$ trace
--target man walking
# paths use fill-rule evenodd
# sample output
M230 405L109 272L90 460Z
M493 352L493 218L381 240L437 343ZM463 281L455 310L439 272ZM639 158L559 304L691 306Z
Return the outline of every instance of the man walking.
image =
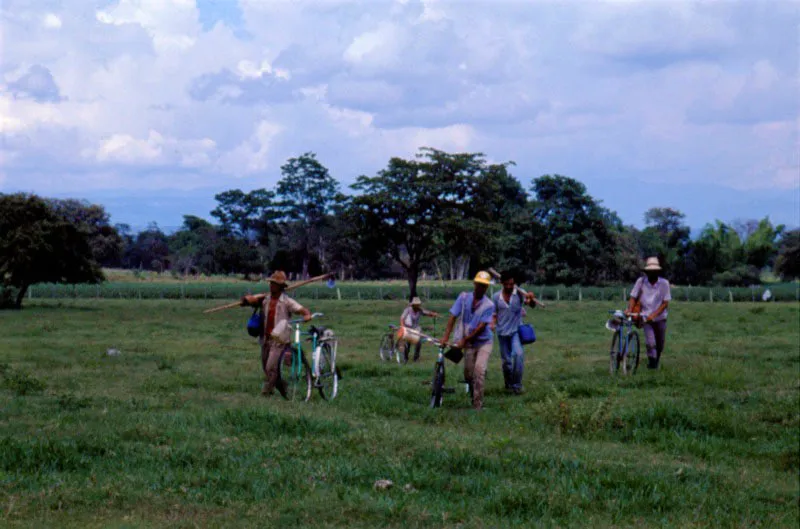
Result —
M284 291L288 284L286 274L282 271L275 271L269 279L270 285L270 295L249 295L242 298L241 302L242 306L261 307L265 316L264 333L258 340L261 347L261 363L265 378L261 392L265 396L272 395L278 379L278 365L282 353L291 341L291 328L289 322L290 314L302 315L305 321L310 321L312 316L310 311L288 296ZM282 395L285 395L285 387L278 388Z
M658 369L661 355L664 349L665 343L669 302L671 301L670 282L659 275L662 269L657 257L649 257L644 268L645 275L637 280L630 295L629 305L626 314L634 313L636 305L640 303L640 310L643 323L643 329L648 359L648 369Z
M436 318L440 317L438 313L424 309L420 297L414 297L411 302L402 313L400 320L400 325L410 329L419 331L421 329L420 320L421 316L426 316ZM415 363L419 360L421 348L423 342L421 341L416 344L413 360ZM407 342L404 344L403 353L407 362L411 345Z
M523 392L522 381L524 366L524 350L519 334L519 328L525 315L524 303L535 308L535 296L531 293L524 294L515 286L515 278L511 272L506 271L501 274L502 290L496 293L493 298L495 310L492 326L492 330L496 330L501 355L502 367L506 390L518 395Z
M479 410L483 409L483 400L485 376L489 358L492 352L493 336L490 326L494 315L495 307L491 300L485 295L491 280L488 272L481 271L474 277L474 287L473 292L462 292L457 299L450 310L450 315L442 341L447 344L458 319L458 324L455 347L464 350L464 377L466 381L472 388L472 403L474 409Z

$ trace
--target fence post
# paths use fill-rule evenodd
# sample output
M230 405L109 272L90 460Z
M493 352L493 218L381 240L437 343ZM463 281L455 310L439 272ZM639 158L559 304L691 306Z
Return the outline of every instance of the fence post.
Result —
M337 297L340 302L341 300L341 293L340 288L337 287Z
M579 301L582 301L582 290L583 289L579 288Z
M560 301L560 289L557 289L557 301Z
M623 288L623 296L622 301L624 302L627 298L627 289L625 288Z
M709 291L709 301L713 303L713 288L710 288Z
M729 299L730 303L733 303L734 299L733 301L733 295L731 290L729 290Z
M29 295L29 299L33 299L33 286L31 286L28 291Z

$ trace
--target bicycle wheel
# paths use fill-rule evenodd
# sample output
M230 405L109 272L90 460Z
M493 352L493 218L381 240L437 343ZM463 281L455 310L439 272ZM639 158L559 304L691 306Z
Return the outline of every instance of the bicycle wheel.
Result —
M335 357L332 348L329 343L323 343L319 349L318 367L319 377L315 383L322 398L329 401L334 399L338 393L338 370L334 368L335 362Z
M298 370L297 366L293 366L294 352L292 348L286 348L283 352L279 364L279 379L278 384L282 394L286 400L296 400L309 401L311 394L312 384L311 371L304 355L300 353L300 365Z
M639 364L640 358L640 342L638 333L632 331L628 335L628 350L625 358L627 371L631 374L635 374Z
M398 341L395 345L395 354L397 359L397 363L403 365L408 362L409 346L407 342L403 341Z
M432 382L432 388L430 404L431 409L441 407L443 399L445 376L445 368L443 362L441 363L437 362L435 366Z
M609 370L610 374L617 372L620 366L620 362L621 356L619 342L621 336L621 332L615 332L612 338L609 355L610 359L610 363Z
M392 358L394 347L394 342L392 334L387 334L383 336L381 341L379 353L382 361L390 361Z

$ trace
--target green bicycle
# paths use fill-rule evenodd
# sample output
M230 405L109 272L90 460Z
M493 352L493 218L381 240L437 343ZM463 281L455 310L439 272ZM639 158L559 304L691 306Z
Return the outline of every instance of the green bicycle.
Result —
M285 390L281 393L288 400L299 400L306 401L310 400L313 388L317 388L322 398L329 401L334 399L338 395L339 383L341 373L336 363L336 354L338 347L338 340L331 330L320 327L311 327L308 332L301 332L300 325L305 322L302 318L289 321L294 327L294 339L292 344L284 349L279 362L279 385ZM312 365L309 364L302 346L302 336L307 336L312 345ZM323 313L313 313L312 319L323 316Z

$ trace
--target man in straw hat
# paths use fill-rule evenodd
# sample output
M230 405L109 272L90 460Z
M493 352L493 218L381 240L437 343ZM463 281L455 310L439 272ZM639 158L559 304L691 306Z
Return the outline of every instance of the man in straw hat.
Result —
M426 316L436 318L440 317L438 313L424 309L422 306L422 300L418 297L414 297L402 313L400 320L400 325L407 328L419 331L421 329L420 320L421 316ZM416 344L413 360L415 363L419 360L422 343L421 341ZM410 351L411 344L406 342L403 349L406 362Z
M261 393L266 396L273 394L278 378L278 364L281 354L291 341L291 328L289 322L290 314L302 315L305 321L311 321L312 315L310 311L288 296L284 291L288 285L286 274L282 271L276 271L269 277L270 289L270 297L255 295L244 296L241 301L243 306L261 307L264 315L264 332L260 339L262 368L265 378ZM281 394L285 393L285 387L278 387Z
M645 275L637 280L631 292L627 314L635 312L635 306L639 304L648 359L648 369L658 369L661 355L664 350L668 312L668 305L671 300L670 285L666 278L660 277L661 267L657 257L648 257L644 269Z
M473 409L480 410L483 406L484 383L489 357L492 351L493 334L490 328L495 311L494 303L485 294L492 280L489 273L481 270L474 278L474 292L462 292L458 297L450 310L450 317L442 341L447 344L458 319L459 323L456 333L455 347L463 350L465 362L464 369L464 377L467 383L471 385L473 397Z

